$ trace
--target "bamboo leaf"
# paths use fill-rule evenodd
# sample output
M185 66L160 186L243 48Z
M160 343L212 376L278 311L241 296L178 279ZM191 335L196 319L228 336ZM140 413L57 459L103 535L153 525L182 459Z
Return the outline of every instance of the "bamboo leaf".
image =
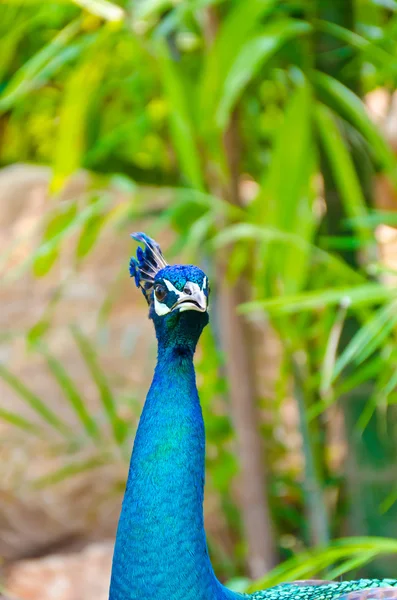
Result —
M115 401L109 385L103 372L97 361L96 354L88 340L78 327L74 326L71 330L77 345L84 359L94 381L98 389L101 401L106 414L109 420L109 425L112 431L116 442L121 445L125 438L126 431L123 423L119 418L117 414L117 409Z
M72 223L77 213L77 203L74 202L66 205L59 204L50 215L46 224L43 236L43 242L49 241L55 238ZM49 247L47 252L43 252L36 257L33 263L33 269L34 273L37 277L41 277L47 274L55 263L59 256L59 247Z
M366 60L373 60L383 65L389 65L394 63L394 57L383 49L357 33L330 21L325 21L315 19L314 24L316 29L331 35L340 40L345 42L351 46L362 51L367 51Z
M82 166L86 145L86 124L90 105L94 94L103 76L107 59L104 53L103 41L107 40L106 31L104 35L99 37L97 42L82 62L73 71L66 84L59 116L59 125L55 148L53 166L53 177L51 185L52 190L56 192L60 190L69 176ZM97 56L96 61L92 60L94 56Z
M278 246L276 251L272 245L267 245L267 250L262 257L261 274L272 268L283 281L283 292L290 293L298 291L304 281L312 254L311 245L316 223L313 208L314 192L312 183L315 171L314 151L311 124L312 100L310 87L302 76L302 81L293 94L286 108L284 121L277 134L270 164L264 182L256 199L250 209L253 215L252 219L255 223L262 222L266 226L272 226L280 231L297 236L301 241L299 250L297 244L285 244ZM269 256L270 264L265 259Z
M188 104L186 90L187 83L184 79L183 73L172 59L169 53L168 47L164 43L160 43L158 47L158 54L160 62L161 72L165 93L169 103L169 112L170 128L179 162L183 171L188 179L190 184L199 190L204 191L205 187L201 170L201 163L197 148L196 133L191 112Z
M49 239L45 241L20 264L19 264L4 277L4 281L12 281L24 273L39 257L48 255L59 246L61 242L76 231L94 215L100 213L107 208L111 201L111 196L107 194L102 194L100 199L96 202L90 204L78 212L72 220Z
M44 355L51 372L80 421L89 436L97 442L99 441L100 436L97 424L95 420L90 414L86 407L86 403L69 375L61 363L42 346L41 347L41 351Z
M331 112L328 108L321 104L317 106L316 117L320 135L326 153L341 197L347 214L352 219L357 219L367 214L366 204L352 159L346 147L336 121ZM364 243L372 240L371 232L365 226L357 225L357 233Z
M375 551L369 551L367 552L360 552L358 556L354 556L342 562L341 564L327 572L326 577L331 580L336 580L341 577L347 573L358 569L367 564L377 557L378 553Z
M239 312L243 314L258 310L264 310L274 315L289 314L294 314L303 311L321 310L329 306L341 304L345 303L349 306L354 307L371 305L380 302L389 301L396 297L397 292L375 283L369 283L349 288L350 287L334 288L308 292L284 297L276 298L260 301L250 302L240 305Z
M223 21L206 61L200 86L201 125L204 129L208 129L213 121L213 116L219 103L225 79L246 41L249 40L261 20L272 11L276 4L275 0L259 0L255 2L238 2Z
M291 19L286 19L266 26L261 34L248 41L241 49L225 78L218 107L216 111L216 121L218 126L224 131L228 123L233 109L237 101L243 90L263 66L280 47L290 39L297 36L302 35L311 31L311 25L302 21L295 21Z
M11 80L5 90L0 96L0 112L11 109L12 105L36 87L40 77L40 75L47 65L51 63L51 60L56 59L56 64L57 68L76 55L79 50L76 46L74 49L68 49L67 46L80 30L81 23L80 18L70 23L55 36L53 40L25 63L17 72ZM67 50L66 54L62 53Z
M43 437L43 430L37 425L15 413L4 409L0 408L0 419L24 431L38 436L41 438Z
M378 349L395 327L397 323L396 306L394 302L383 307L372 316L358 331L337 360L333 371L332 380L336 378L346 366L353 362L357 365L361 363L377 349Z
M16 393L20 399L30 406L41 419L46 422L65 437L70 438L72 434L70 429L39 397L26 387L24 383L7 369L4 365L0 365L0 376Z
M101 467L105 465L109 462L109 457L102 455L75 462L65 465L54 471L42 477L38 478L33 481L34 486L38 489L42 489L55 484L61 483L70 478L75 476Z
M95 245L106 222L106 215L94 214L87 220L82 229L79 238L76 249L76 255L77 259L82 259L90 252Z
M353 125L363 136L368 141L370 150L375 158L396 184L397 180L397 160L390 147L379 130L376 124L372 122L360 98L340 82L327 74L316 71L312 74L312 80L317 89L322 93L329 104L337 110L339 114Z
M397 554L397 542L392 539L375 537L369 538L358 538L348 538L337 540L330 544L327 548L321 549L317 548L311 551L304 552L286 561L272 570L263 578L251 585L246 591L250 593L261 589L265 589L286 581L309 578L319 574L339 561L345 561L345 565L346 571L349 567L349 559L358 560L361 556L363 561L366 554L367 563L377 556L384 554Z

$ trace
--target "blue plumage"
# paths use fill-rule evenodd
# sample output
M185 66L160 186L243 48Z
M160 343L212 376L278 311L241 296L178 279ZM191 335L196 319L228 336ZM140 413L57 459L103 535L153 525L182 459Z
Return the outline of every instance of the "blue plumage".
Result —
M156 274L167 265L160 248L158 244L144 233L140 232L135 232L131 237L136 240L145 244L144 250L140 247L137 248L137 257L131 257L129 265L130 276L134 277L136 286L140 288L149 304L150 296Z
M286 584L248 596L231 592L218 581L212 569L208 554L203 519L205 437L203 419L196 385L193 357L201 332L208 322L209 287L207 278L201 269L192 265L166 265L158 244L141 232L132 236L145 244L145 249L138 248L136 257L130 260L130 274L142 290L149 305L149 316L153 321L158 342L158 359L152 383L144 407L135 440L115 545L109 600L243 600L338 600L397 600L397 580L362 580L355 582L329 583L318 586L311 583Z

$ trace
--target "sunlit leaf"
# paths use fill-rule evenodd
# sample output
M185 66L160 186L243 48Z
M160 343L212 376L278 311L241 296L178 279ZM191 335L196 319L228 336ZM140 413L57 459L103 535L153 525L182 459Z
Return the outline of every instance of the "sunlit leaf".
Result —
M276 4L275 0L259 0L254 2L240 2L235 4L233 8L222 23L205 63L202 81L200 85L201 117L203 121L200 125L205 130L210 126L222 93L224 82L232 66L247 40L249 40L261 20L272 11Z
M261 34L248 41L241 49L225 78L222 90L222 93L216 113L216 118L218 126L223 129L227 126L234 106L239 96L250 81L264 64L285 42L294 37L310 32L311 28L309 24L290 19L278 21L270 24L264 28Z
M337 109L341 116L347 119L363 136L368 141L370 150L374 157L383 167L391 178L396 182L397 160L391 149L385 140L377 125L372 122L360 98L339 81L329 75L315 71L312 77L313 82L328 100L330 104Z
M186 84L183 73L172 59L166 44L159 44L159 54L161 70L161 75L170 107L169 114L171 131L179 162L187 178L192 185L201 191L205 190L201 169L201 164L196 137L196 131L194 126L192 113L188 105L188 101L186 91Z
M90 104L97 88L103 76L106 63L106 42L107 38L106 34L98 38L97 42L85 58L72 72L65 89L59 117L59 126L54 155L52 189L55 193L60 190L69 176L82 166L82 161L86 146L86 123ZM92 59L96 56L96 61Z
M17 101L34 89L40 79L41 71L55 58L58 70L64 63L73 57L80 51L76 48L70 50L74 50L65 56L65 60L59 61L60 54L64 49L68 50L67 46L80 30L81 24L80 19L76 19L55 36L52 41L43 48L18 70L4 91L0 96L0 111L8 110Z
M392 303L383 307L372 316L358 331L347 346L336 362L333 374L333 379L338 376L345 367L352 362L358 365L379 348L397 324L396 304Z
M62 233L73 221L77 213L77 204L75 202L65 205L60 204L51 212L44 230L43 237L43 241L44 243L52 240ZM59 247L53 247L49 246L47 251L44 251L37 255L33 263L33 269L34 273L37 277L41 277L47 274L51 269L59 257Z
M124 12L122 8L118 5L108 0L72 0L74 3L92 13L108 21L114 22L115 21L121 21L124 17Z
M350 154L343 139L337 123L330 110L323 105L318 105L316 111L317 122L324 149L331 167L339 193L342 199L346 213L350 218L355 218L364 216L367 212L366 203L354 165ZM372 236L366 227L358 226L357 233L364 242L371 241Z
M79 259L84 258L90 252L97 242L100 235L102 229L105 224L106 220L105 215L94 214L84 225L81 231L76 249L76 257Z
M291 581L310 578L322 573L324 569L331 567L338 561L344 561L345 569L339 569L339 575L346 573L351 566L351 560L363 561L359 564L363 565L365 556L368 563L376 556L384 554L397 554L397 542L392 539L374 537L370 538L364 538L356 537L337 540L330 544L329 548L321 549L317 548L300 554L286 561L271 571L266 576L249 587L247 591L251 593L256 590L265 589L287 581Z
M255 223L261 222L266 226L272 227L288 236L293 235L300 240L301 251L295 243L276 245L268 244L261 257L261 275L270 268L279 276L283 278L283 291L292 293L298 291L304 280L311 257L311 245L316 223L313 208L314 195L313 182L315 166L311 116L313 101L310 87L302 76L301 83L294 92L286 108L284 121L277 132L271 162L258 195L250 208L253 214L252 219ZM266 255L269 259L271 266L267 264Z
M352 307L372 305L395 298L397 292L382 285L374 283L369 283L364 285L360 285L350 288L346 287L326 289L261 301L246 303L240 306L240 313L246 313L261 309L273 314L293 314L302 311L321 310L329 306L345 303Z

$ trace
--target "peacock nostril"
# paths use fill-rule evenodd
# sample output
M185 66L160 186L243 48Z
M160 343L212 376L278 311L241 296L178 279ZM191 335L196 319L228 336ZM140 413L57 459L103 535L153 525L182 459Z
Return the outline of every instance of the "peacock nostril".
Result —
M186 284L183 290L184 293L188 295L192 295L192 293L193 293L191 288L189 284Z

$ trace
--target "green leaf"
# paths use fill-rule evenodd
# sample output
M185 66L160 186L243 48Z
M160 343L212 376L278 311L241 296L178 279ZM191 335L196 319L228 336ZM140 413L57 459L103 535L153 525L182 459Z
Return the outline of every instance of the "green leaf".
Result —
M327 579L332 580L336 580L341 577L345 574L349 572L354 571L358 569L367 564L377 557L378 553L375 551L370 551L366 552L360 552L359 556L355 556L344 561L339 565L331 569L327 574Z
M33 483L36 488L40 489L63 482L68 479L75 476L101 467L109 463L109 457L103 455L102 455L86 459L68 464L61 467L55 471L34 480Z
M33 272L36 277L42 277L48 274L57 261L59 257L59 248L54 249L49 251L38 256L34 262L33 267Z
M326 569L333 566L337 561L345 561L345 570L340 570L338 574L343 574L351 567L350 559L364 560L366 554L367 563L376 556L397 553L397 542L392 539L375 537L369 538L356 537L337 540L324 549L317 548L310 551L303 552L279 565L271 571L263 578L251 585L246 591L250 593L277 585L286 581L291 581L310 578L320 574Z
M45 357L50 370L55 379L88 435L98 443L100 436L97 424L94 419L90 414L86 407L86 403L69 375L61 363L42 346L41 347L41 351Z
M370 305L385 301L389 301L395 297L397 292L382 285L374 283L370 283L349 288L349 287L326 289L266 300L245 303L239 306L239 312L243 314L262 309L274 315L279 314L294 314L303 311L322 310L326 307L341 304L353 307Z
M84 225L81 231L76 249L76 257L80 259L84 258L90 252L97 242L102 229L106 222L106 215L94 214Z
M169 103L169 113L170 127L176 153L183 173L189 181L189 183L199 190L204 192L205 186L201 170L201 161L198 151L195 128L191 111L188 104L188 98L186 92L187 83L184 79L183 73L170 56L167 45L163 42L158 44L158 56L165 93Z
M58 247L63 240L75 232L95 214L100 214L107 208L111 201L111 195L104 193L97 202L90 204L76 213L75 217L71 220L47 241L44 242L20 264L19 264L4 277L4 281L12 281L23 274L29 266L35 262L39 257L47 255Z
M313 103L310 87L302 76L302 81L293 94L286 108L284 120L277 133L271 161L259 193L250 208L252 219L256 224L261 222L266 226L272 226L288 235L293 234L301 241L299 250L297 244L268 244L261 258L261 273L257 276L260 280L266 271L274 273L277 279L282 278L282 293L294 293L303 285L312 255L312 241L316 224L316 219L313 207L315 192L312 184L316 171L311 121Z
M316 71L312 73L312 81L317 88L323 95L328 104L357 129L369 143L369 148L375 159L383 168L388 174L394 183L397 183L397 160L392 150L384 138L378 127L370 118L362 101L353 92L340 82L327 74Z
M51 213L46 225L43 236L43 241L46 242L54 239L66 229L73 221L77 213L77 203L59 204L55 210ZM37 255L33 263L33 271L36 276L39 277L46 275L51 269L59 257L59 246L54 247L47 246L47 251L43 251Z
M390 303L378 310L374 314L359 330L351 340L336 362L332 377L333 381L337 377L346 366L353 362L357 365L361 363L381 346L396 326L397 322L396 306L395 303Z
M105 67L107 63L107 56L105 52L109 50L104 43L107 39L106 30L104 35L98 37L97 43L92 47L86 57L72 72L66 84L59 116L59 125L55 148L53 167L54 174L51 185L52 191L56 192L60 190L69 176L82 166L83 158L86 147L86 124L90 105L103 76Z
M226 16L221 25L206 61L200 86L201 126L204 130L210 129L213 122L213 116L219 103L225 79L246 41L250 39L262 19L274 9L276 5L275 0L256 0L258 1L237 2Z
M316 118L321 139L333 173L346 213L350 218L355 219L367 215L367 210L366 203L354 165L336 121L330 110L324 105L319 104L316 109ZM364 243L372 240L372 235L370 231L367 227L361 225L357 225L357 233ZM356 223L361 223L357 219Z
M59 61L60 55L70 42L80 31L81 22L79 18L70 23L63 29L43 48L23 65L17 72L11 80L4 91L0 96L0 112L8 110L20 99L36 87L43 69L50 64L52 59L57 59L57 63L60 67L64 62ZM70 60L71 54L66 54L66 60Z
M280 47L291 38L307 33L311 32L311 26L307 23L290 19L286 19L267 25L261 34L246 42L237 56L225 78L218 107L216 111L216 123L223 131L228 124L233 109L237 101L243 90L263 66Z
M0 408L0 419L30 434L33 434L43 438L44 432L39 426L35 424L15 413L8 411L4 409Z
M29 345L35 346L41 339L50 328L50 320L43 318L38 321L28 330L27 335L27 341Z
M30 406L41 419L50 425L58 432L69 439L73 435L70 429L39 397L26 387L24 383L17 377L10 372L4 365L0 365L0 377L14 390L21 400Z
M73 326L71 330L77 345L86 363L88 369L98 389L101 401L109 421L110 428L112 429L115 441L120 445L124 442L126 430L123 423L117 414L117 409L115 401L109 385L104 374L103 370L98 363L95 351L85 336L78 327Z
M325 21L315 19L314 24L316 29L331 35L362 51L367 51L366 56L367 60L375 61L381 64L387 66L394 62L394 57L375 44L355 32L330 21Z

